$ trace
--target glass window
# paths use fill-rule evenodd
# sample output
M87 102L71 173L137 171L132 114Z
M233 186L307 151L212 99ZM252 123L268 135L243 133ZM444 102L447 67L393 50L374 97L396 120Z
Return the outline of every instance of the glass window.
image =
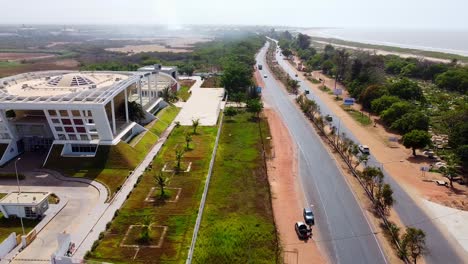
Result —
M54 110L48 110L48 114L51 116L57 116L57 112Z
M58 134L59 141L60 140L66 140L66 136L63 134Z
M51 119L52 121L52 123L56 124L60 124L60 120L58 119Z
M63 127L55 127L55 130L58 132L62 132L63 131Z
M98 140L99 138L100 137L96 134L92 134L91 137L92 140Z
M86 140L87 141L88 140L88 136L85 134L83 135L82 133L80 136L81 141L82 140Z
M77 140L77 136L74 134L69 134L69 139L72 140Z
M93 124L94 124L94 120L92 119L88 119L88 123Z
M61 116L65 117L68 116L68 111L66 110L60 110L59 112Z
M80 111L78 110L73 110L71 111L72 115L72 116L77 117L81 116L80 115Z
M81 119L73 119L74 124L77 125L83 125L83 120Z
M65 126L65 131L69 133L74 133L75 132L73 128L74 127L67 126L66 128Z
M71 125L71 120L69 119L62 119L62 123L65 125Z
M86 133L86 131L85 127L83 127L79 126L81 127L76 127L76 131L79 133Z

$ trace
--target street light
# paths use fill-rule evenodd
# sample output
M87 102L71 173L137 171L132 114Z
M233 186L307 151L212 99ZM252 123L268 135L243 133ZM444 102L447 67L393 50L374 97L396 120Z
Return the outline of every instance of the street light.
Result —
M15 168L15 170L17 182L18 188L17 201L18 207L19 205L19 196L21 195L21 191L20 186L18 173L17 166L17 162L21 160L21 158L19 158L14 162ZM22 230L23 235L25 235L25 231L23 222L22 217L20 214L19 216L21 224Z

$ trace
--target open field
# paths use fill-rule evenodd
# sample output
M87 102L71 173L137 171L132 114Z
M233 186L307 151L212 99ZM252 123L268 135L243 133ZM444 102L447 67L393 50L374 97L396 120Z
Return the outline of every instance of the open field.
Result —
M168 52L179 53L190 52L191 50L192 49L180 48L172 48L157 44L146 44L142 45L127 45L123 47L115 48L107 48L104 50L108 51L133 54L148 52Z
M13 61L32 60L36 60L40 59L51 58L56 56L55 54L41 53L23 53L17 52L19 53L0 52L0 61L7 61L11 62Z
M185 263L187 249L190 244L198 208L217 131L217 127L199 127L197 134L193 135L190 149L186 151L182 160L183 165L191 162L191 168L189 172L174 173L170 172L163 172L162 176L166 179L166 193L172 199L175 188L181 188L180 195L175 203L159 196L159 188L155 182L154 176L159 175L165 164L174 163L175 157L174 149L185 146L185 135L192 128L179 126L175 128L158 155L153 162L152 168L146 171L127 200L114 219L100 241L95 244L92 252L88 254L87 258L98 261L105 261L115 263ZM149 221L151 225L149 240L142 242L140 236L141 226ZM147 197L154 198L154 201L146 201ZM127 245L132 243L133 247L127 247ZM125 238L128 231L129 236Z
M269 136L269 129L265 118L258 122L251 121L251 114L242 113L225 122L221 136L203 217L193 259L194 263L274 263L278 261L278 247L270 196L270 191L262 153L262 140ZM263 130L260 134L259 126Z

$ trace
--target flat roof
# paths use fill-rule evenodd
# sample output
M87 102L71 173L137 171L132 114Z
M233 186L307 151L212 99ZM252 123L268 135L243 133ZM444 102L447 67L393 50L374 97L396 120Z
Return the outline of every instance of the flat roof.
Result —
M10 193L0 200L0 204L4 205L29 204L38 204L48 197L50 193L48 192L21 192L20 194L17 192L10 192Z

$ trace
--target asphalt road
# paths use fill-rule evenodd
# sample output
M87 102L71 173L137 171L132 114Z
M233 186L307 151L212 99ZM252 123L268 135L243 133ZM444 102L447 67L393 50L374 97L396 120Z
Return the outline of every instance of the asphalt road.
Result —
M301 184L308 203L313 205L313 209L316 216L316 228L319 233L314 239L320 248L325 250L331 263L369 263L373 264L388 263L378 243L373 230L356 200L344 177L339 170L335 161L323 145L319 137L303 115L294 105L291 97L280 86L265 66L260 74L268 76L264 80L266 86L262 93L267 104L279 113L289 130L295 143L298 147L298 152ZM266 48L265 46L257 56L257 62L266 66L265 58ZM293 228L293 222L290 227Z
M394 192L394 197L396 201L394 208L405 225L419 228L425 231L426 235L426 242L428 250L428 254L424 257L427 264L450 263L466 263L467 256L461 256L466 255L464 251L456 241L452 237L444 235L429 216L421 209L421 205L406 193L403 189L385 170L385 165L377 161L371 154L368 165L382 168L385 176L384 180L391 185ZM300 90L303 91L306 89L310 91L308 97L315 100L320 107L321 111L324 115L331 114L335 126L340 128L340 133L345 132L348 137L359 144L365 144L365 142L359 142L350 130L342 123L340 125L339 117L334 115L329 109L313 92L308 85L299 78L295 76L294 68L277 53L277 59L279 63L283 68L291 77L300 81Z

